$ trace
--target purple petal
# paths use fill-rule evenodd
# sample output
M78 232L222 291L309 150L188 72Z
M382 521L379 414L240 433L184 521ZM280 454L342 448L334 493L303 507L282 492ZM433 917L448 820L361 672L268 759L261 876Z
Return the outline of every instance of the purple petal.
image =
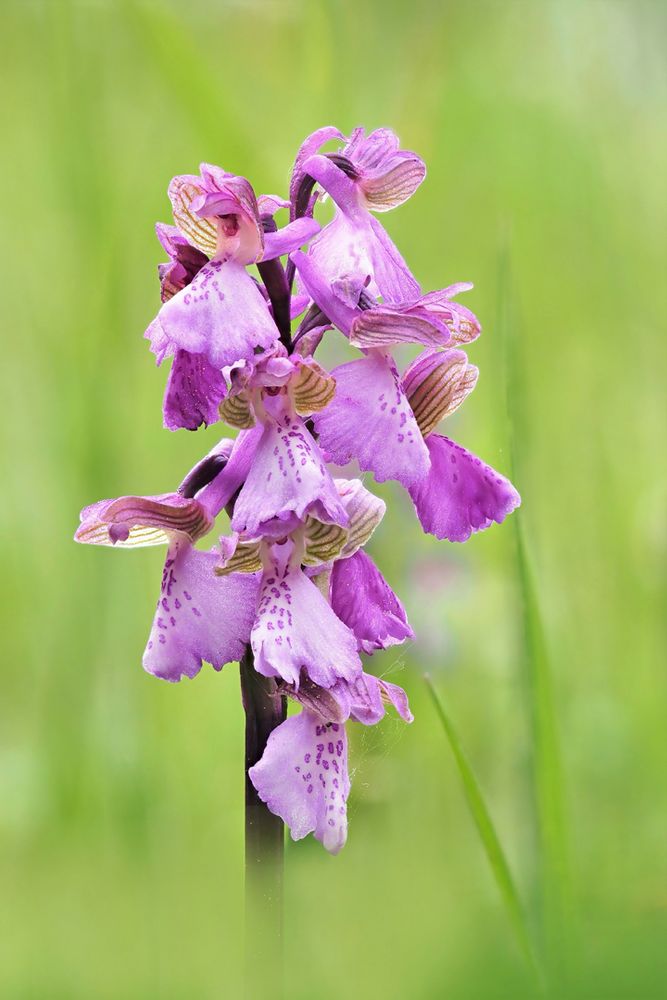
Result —
M397 249L379 222L366 211L359 219L351 220L339 210L332 221L313 240L309 249L309 256L318 267L325 282L331 283L351 273L358 273L372 276L368 289L373 296L381 296L389 303L414 300L419 296L420 287Z
M336 615L354 632L359 649L368 654L378 649L385 649L413 638L414 634L407 620L405 609L370 557L362 549L349 558L337 560L334 564L331 577L331 604Z
M312 356L321 342L325 333L332 328L331 324L325 324L310 328L304 333L299 335L293 342L295 354L296 353L304 357Z
M297 841L312 832L328 851L335 855L344 846L347 834L347 803L350 787L347 763L347 740L344 726L336 723L323 723L319 716L305 710L288 719L272 732L261 760L249 770L249 776L260 797L272 812L282 818L289 828L293 839Z
M298 292L292 296L290 304L290 318L293 320L302 314L307 308L311 301L310 296L304 293Z
M260 195L257 200L260 216L269 215L272 217L281 209L285 209L290 207L290 202L277 195L272 195Z
M364 672L350 683L340 681L331 692L337 701L344 705L350 719L368 726L377 724L386 714L386 704L391 704L405 722L411 723L414 718L410 710L407 695L401 687Z
M360 274L371 279L368 291L376 297L382 293L374 279L374 262L373 247L377 242L370 225L371 216L367 214L360 222L349 220L341 211L337 211L333 219L310 244L308 257L319 272L319 281L324 283L324 288L330 285L329 296L333 294L332 290L336 282L350 274ZM344 314L347 318L344 324L338 321L344 317L340 313L336 314L339 318L330 315L313 293L313 298L321 308L343 332L349 332L354 315ZM329 297L329 307L335 306ZM319 297L326 302L321 293Z
M363 129L355 129L342 154L352 161L362 175L359 183L369 208L378 211L385 211L404 203L414 192L424 179L426 172L425 165L418 155L410 151L399 149L399 140L391 130L383 128L374 131L365 137Z
M405 261L379 221L369 214L368 218L373 237L369 242L371 258L373 263L373 278L385 302L402 302L420 295L420 286L410 271Z
M347 524L347 515L316 443L301 418L286 415L278 422L269 421L265 426L244 486L236 502L232 522L233 529L253 537L259 533L262 524L274 518L284 519L293 514L301 520L310 515L326 523Z
M336 616L316 585L310 581L298 565L292 567L293 542L288 540L281 544L276 543L271 546L271 563L262 576L257 616L252 630L251 641L257 671L265 676L278 677L298 687L302 671L316 684L329 688L339 679L350 680L362 670L354 635Z
M399 206L409 199L423 181L426 174L425 163L415 154L404 153L401 157L397 157L380 173L362 178L359 182L368 208L380 212L387 211Z
M256 347L268 349L280 338L266 303L252 278L241 265L234 262L211 261L197 274L192 283L163 305L156 320L145 333L158 360L179 348L193 354L203 354L216 369L232 365L243 359L253 359Z
M298 191L305 172L303 168L304 163L317 152L325 143L335 139L343 140L344 136L336 127L326 126L315 131L305 139L298 151L293 168L290 183L290 199L293 214L296 204Z
M228 460L224 468L198 495L198 499L213 518L226 506L241 486L247 477L259 442L262 436L262 427L255 427L249 430L241 432L236 439Z
M448 438L432 433L426 440L431 459L431 469L427 476L409 490L420 521L425 531L440 539L463 543L474 532L486 529L494 522L501 523L508 514L521 504L519 494L508 480L478 458Z
M326 272L318 265L317 258L313 255L297 251L290 256L295 265L302 285L319 308L342 332L348 334L359 311L337 293L337 288L327 276Z
M264 252L261 258L264 262L292 252L310 241L320 230L320 225L313 218L299 218L273 233L266 233L264 237Z
M406 722L410 723L415 719L410 709L408 699L404 690L399 686L384 680L380 679L379 683L385 698L389 700L402 719Z
M218 406L226 394L226 385L220 370L212 366L203 354L191 354L179 348L175 354L167 383L163 404L164 426L172 431L181 428L195 430L202 424L207 426L219 420Z
M155 225L156 234L161 245L171 259L176 259L179 250L183 247L191 245L180 232L177 227L167 224L158 222Z
M249 640L256 604L258 588L258 576L240 574L218 577L213 574L218 553L197 551L187 543L170 547L164 568L160 596L143 660L144 670L173 683L185 676L192 678L198 673L204 660L218 670L226 663L239 660Z
M475 314L466 307L457 302L452 302L450 297L472 289L473 284L462 282L437 291L429 292L415 303L417 307L446 324L451 334L451 340L453 344L463 344L468 343L477 338L481 331L481 325Z
M356 458L362 470L372 471L379 482L395 478L406 486L422 480L429 468L428 452L407 399L401 388L396 368L385 356L373 351L368 357L350 362L333 370L337 385L335 397L327 408L313 417L322 448L330 461L342 466Z
M377 677L364 673L354 683L348 686L350 698L350 716L353 720L368 726L375 725L383 718L386 713L385 705L382 698L382 690Z
M450 331L436 320L432 321L427 315L408 310L379 306L361 312L355 319L350 335L350 343L362 349L394 346L400 344L422 344L428 347L442 347L447 345L450 339Z
M306 160L303 165L303 173L313 177L330 196L339 208L351 219L363 217L364 213L359 190L356 182L349 177L330 159L323 155L317 154Z
M80 516L81 523L74 536L76 541L89 544L110 545L121 547L140 547L169 543L175 538L184 537L193 542L207 534L213 525L213 519L203 505L196 499L186 498L176 492L150 496L127 496L99 501L83 509Z

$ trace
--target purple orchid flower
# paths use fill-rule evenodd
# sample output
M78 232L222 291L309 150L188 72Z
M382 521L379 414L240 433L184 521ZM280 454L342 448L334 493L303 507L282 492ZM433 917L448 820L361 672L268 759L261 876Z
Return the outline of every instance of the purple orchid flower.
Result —
M303 520L292 514L289 520L278 518L263 524L259 534L244 532L221 538L219 573L239 572L254 573L261 569L258 609L250 640L254 656L255 669L264 676L280 678L298 690L303 679L322 688L332 688L341 680L350 681L362 670L358 652L369 645L360 619L374 620L378 629L374 648L385 648L412 636L404 610L378 571L370 571L355 595L359 619L352 613L344 582L331 588L329 580L337 561L352 562L370 538L385 512L385 503L364 488L360 481L337 480L334 487L345 516L345 526L321 523L314 515ZM343 616L350 618L349 628Z
M143 659L144 669L156 676L175 683L185 676L192 678L198 673L204 661L210 662L217 671L226 663L238 661L249 639L257 597L258 581L255 576L237 573L217 578L214 571L218 556L216 550L205 552L193 548L196 540L209 532L214 522L204 506L196 500L175 493L148 497L130 496L101 501L83 509L75 540L88 544L111 545L122 548L167 544L167 550L157 607Z
M383 227L371 213L387 211L405 202L420 185L426 174L425 164L416 153L399 149L399 139L389 129L379 129L366 135L363 128L356 128L338 154L322 154L318 151L326 141L345 138L336 128L326 127L315 132L304 141L295 161L290 188L293 219L301 209L302 192L316 180L338 206L335 217L312 242L310 252L326 276L331 278L350 270L350 265L372 275L371 292L384 297L386 301L413 298L419 294L419 285ZM312 204L305 211L312 211Z
M219 420L218 407L226 392L226 385L221 373L202 353L195 354L181 348L176 348L164 395L163 408L164 426L171 430L183 429L196 430L201 424L209 425ZM190 284L209 261L208 256L191 244L176 227L158 223L155 228L159 240L170 259L169 263L159 265L162 303L166 303ZM159 365L168 352L168 346L158 358Z
M482 331L476 316L450 297L473 286L463 282L405 303L374 304L364 292L366 281L362 275L346 276L328 284L311 255L298 252L291 255L302 282L317 305L365 355L332 370L337 386L335 398L325 411L314 416L314 424L326 458L342 466L355 458L363 470L372 471L379 482L395 478L409 491L424 530L438 537L460 542L495 521L499 523L520 503L519 495L508 480L448 439L431 433L442 418L454 412L474 387L478 374L463 351L449 348L450 344L468 343ZM409 342L432 348L420 355L401 378L391 354L392 348Z
M499 523L521 503L520 496L509 480L449 438L433 432L439 422L457 410L474 388L478 377L478 368L469 364L465 351L452 349L444 351L425 351L417 357L403 375L402 385L429 451L430 469L423 479L409 487L409 492L421 524L425 531L440 539L461 542L466 541L472 533L486 529L494 522Z
M326 467L318 446L306 425L305 418L327 406L334 396L335 382L312 358L303 358L296 354L289 357L282 344L277 344L272 350L250 362L244 362L228 371L230 391L220 410L222 417L232 426L247 428L258 425L262 428L247 478L235 503L232 525L233 530L251 536L262 534L263 525L276 519L286 521L294 517L301 520L310 515L325 523L346 524L346 516L330 473Z
M304 707L300 713L289 718L272 732L261 760L248 771L261 800L288 825L292 838L296 841L312 832L330 853L337 854L345 844L347 836L347 801L350 789L346 720L369 725L377 724L385 714L387 703L391 703L406 722L414 721L403 688L362 672L352 683L342 682L324 698L311 689L304 693L285 688L286 693L302 701Z
M225 388L219 371L244 359L250 360L258 350L268 350L280 337L266 298L245 267L250 264L274 259L303 245L320 229L314 219L299 219L276 231L264 233L263 221L284 205L274 196L264 196L259 203L249 182L209 164L202 164L200 176L184 175L175 177L168 188L179 238L166 226L157 232L172 261L161 271L163 306L145 333L159 365L167 356L174 356L163 408L165 424L171 430L183 427L194 430L202 423L214 423Z

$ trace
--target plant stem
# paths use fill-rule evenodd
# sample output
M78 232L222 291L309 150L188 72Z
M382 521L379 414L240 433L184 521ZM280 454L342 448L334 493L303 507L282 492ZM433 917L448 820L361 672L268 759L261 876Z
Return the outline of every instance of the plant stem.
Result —
M284 721L286 714L285 699L278 693L274 679L264 677L255 671L252 652L248 645L240 663L241 692L245 713L245 823L246 979L248 1000L266 996L278 1000L282 995L283 963L282 955L284 828L282 820L271 812L259 797L247 772L262 756L271 732Z
M290 303L290 290L285 272L280 259L258 262L257 267L270 299L273 309L274 321L279 331L280 339L288 353L292 353Z

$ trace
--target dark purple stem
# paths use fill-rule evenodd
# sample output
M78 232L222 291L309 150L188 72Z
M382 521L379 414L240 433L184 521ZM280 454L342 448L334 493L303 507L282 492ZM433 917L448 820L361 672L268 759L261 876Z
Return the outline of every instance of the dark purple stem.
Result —
M246 976L248 998L267 997L278 1000L282 994L282 937L283 907L282 894L284 859L284 826L282 820L271 812L259 797L249 777L248 770L260 760L272 731L286 718L286 700L279 693L274 679L262 676L254 668L252 649L248 646L240 663L241 692L245 714L245 782Z
M282 995L283 969L282 932L283 914L284 824L259 797L249 776L249 770L262 758L271 733L286 719L286 699L278 692L275 679L264 677L255 670L252 649L248 645L240 663L241 692L245 716L245 771L246 989L248 1000L265 996L278 1000ZM269 297L281 341L288 353L292 353L291 322L291 294L283 266L279 259L257 263L257 267ZM235 495L225 507L232 517ZM263 220L266 231L272 228L272 219Z
M257 267L270 299L273 311L273 317L280 334L280 339L290 354L292 349L291 334L290 289L283 266L279 259L257 263Z

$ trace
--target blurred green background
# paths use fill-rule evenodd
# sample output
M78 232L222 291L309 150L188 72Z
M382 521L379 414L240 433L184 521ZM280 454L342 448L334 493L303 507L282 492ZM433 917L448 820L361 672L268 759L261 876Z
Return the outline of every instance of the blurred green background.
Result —
M454 760L422 678L429 671L466 748L508 856L555 997L642 1000L667 995L667 689L664 647L667 263L665 6L657 2L360 2L107 0L2 2L2 278L3 336L2 692L0 710L0 996L9 1000L209 1000L242 995L243 722L235 667L171 687L143 674L140 661L156 598L162 551L108 552L71 543L80 506L104 496L169 490L225 430L172 434L162 429L160 407L166 371L155 369L142 333L158 306L156 220L170 221L167 180L208 160L250 177L257 191L285 192L293 155L303 136L322 124L390 126L428 161L428 179L410 203L383 220L426 289L471 279L477 287L465 300L481 317L485 334L468 352L481 371L479 387L447 431L515 480L524 498L521 514L460 547L423 537L401 490L381 489L392 505L371 549L406 605L419 641L376 658L372 666L408 688L417 720L409 728L390 718L373 732L354 732L349 846L332 859L312 839L287 846L286 935L289 998L519 998L535 993L467 806Z

